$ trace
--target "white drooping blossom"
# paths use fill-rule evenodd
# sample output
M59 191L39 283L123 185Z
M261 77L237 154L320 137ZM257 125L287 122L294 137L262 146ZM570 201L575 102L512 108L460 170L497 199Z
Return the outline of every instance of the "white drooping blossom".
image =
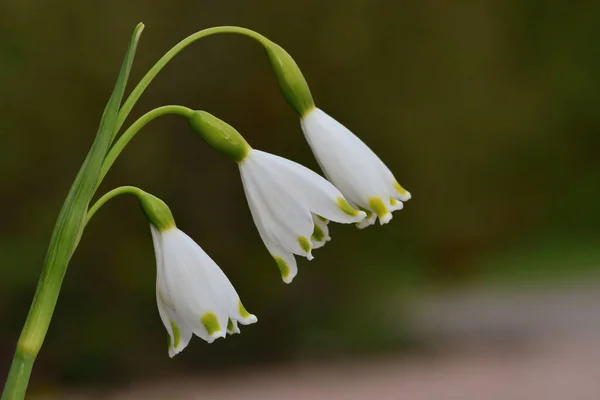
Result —
M301 120L302 129L311 148L326 177L340 190L352 205L367 212L367 218L356 226L360 228L372 225L378 216L381 225L391 221L392 216L391 212L403 208L403 201L409 200L412 196L397 181L389 169L371 149L348 129L324 112L318 108L314 107L304 115Z
M152 234L157 262L157 278L156 291L158 308L161 319L169 335L169 356L172 357L182 351L188 344L193 334L211 343L218 338L225 337L226 333L239 333L238 322L244 325L255 323L258 319L246 311L236 291L224 273L210 257L188 236L173 225L160 230L151 225Z
M250 149L243 159L238 162L244 188L251 213L261 238L280 268L284 282L290 283L297 273L297 266L294 253L312 260L311 250L322 246L330 239L327 224L329 220L341 223L359 223L365 218L366 213L353 208L338 189L320 175L293 161L258 150Z

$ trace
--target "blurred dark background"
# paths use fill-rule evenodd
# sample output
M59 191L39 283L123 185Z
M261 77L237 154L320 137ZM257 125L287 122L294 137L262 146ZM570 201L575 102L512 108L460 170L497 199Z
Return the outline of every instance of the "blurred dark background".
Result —
M600 275L600 97L600 3L549 1L428 1L410 2L353 0L257 1L108 1L97 2L2 0L0 9L0 205L4 211L0 228L0 373L4 379L39 276L50 234L62 202L89 147L113 85L133 27L140 21L146 23L132 73L130 89L163 53L187 35L213 25L240 25L259 31L288 50L302 69L318 105L370 144L414 197L389 225L361 230L342 225L332 226L332 241L310 262L299 258L299 274L292 285L285 285L252 224L236 166L207 147L179 117L164 117L152 123L128 146L101 187L101 193L120 184L134 184L166 200L181 227L219 263L259 322L236 336L208 345L197 338L173 361L167 357L166 334L156 311L154 254L148 226L134 199L123 197L109 203L88 226L66 276L55 315L32 377L32 393L62 393L70 388L95 388L104 392L164 377L204 376L240 370L390 357L410 366L411 360L474 351L481 355L492 349L523 349L554 332L556 341L582 343L582 337L600 338L596 277ZM160 73L133 110L128 124L149 109L166 104L179 104L212 112L244 133L251 145L319 169L300 131L299 120L280 94L262 48L251 40L237 35L220 35L201 40L184 51Z

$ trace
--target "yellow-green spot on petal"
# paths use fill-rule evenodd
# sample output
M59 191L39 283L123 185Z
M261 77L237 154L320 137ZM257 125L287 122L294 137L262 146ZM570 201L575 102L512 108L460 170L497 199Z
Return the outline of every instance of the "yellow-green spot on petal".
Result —
M396 181L394 181L393 185L396 191L402 195L406 195L408 194L407 190L406 190Z
M325 218L321 216L317 216L317 219L324 223L324 224L328 224L329 221Z
M370 207L375 213L379 218L383 218L388 212L387 208L381 198L377 196L369 198L369 205Z
M170 321L171 326L173 335L173 348L177 348L179 345L181 337L181 335L179 327L172 321ZM170 339L169 342L170 344Z
M390 197L390 205L393 206L397 205L397 203L398 203L396 199L392 197Z
M238 311L241 317L244 318L248 318L252 316L245 308L242 303L240 299L238 302ZM280 268L281 270L281 267Z
M215 333L220 331L221 329L217 318L215 314L211 312L207 312L202 316L201 321L203 325L207 331L209 335L213 335Z
M285 260L284 260L280 257L275 256L273 257L277 264L283 278L287 278L288 277L290 273L290 269ZM241 307L241 302L240 305Z
M228 319L227 330L230 332L235 330L235 327L232 320L230 319Z
M368 219L372 217L373 213L372 211L362 207L358 207L361 208L359 209L366 213L366 219Z
M303 236L299 236L297 239L300 246L302 250L308 253L311 251L312 247L312 245L310 241L307 237Z
M321 242L325 240L325 234L321 227L316 224L314 224L314 230L312 234L311 239L317 242Z
M347 200L341 197L337 198L338 207L345 213L351 216L355 217L359 215L359 210L354 209L348 202Z

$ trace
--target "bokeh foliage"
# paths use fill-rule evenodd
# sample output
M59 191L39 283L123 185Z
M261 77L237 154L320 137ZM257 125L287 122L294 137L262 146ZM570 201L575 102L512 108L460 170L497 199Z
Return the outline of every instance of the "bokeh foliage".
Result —
M115 1L92 2L5 0L0 4L0 203L4 211L0 240L0 371L6 370L32 296L56 215L90 143L113 83L132 27L141 20L146 24L131 78L133 83L171 46L191 32L213 25L238 24L257 30L286 48L301 66L317 103L363 138L386 162L414 197L389 225L361 231L345 226L333 226L333 242L317 252L314 262L299 261L300 273L292 285L284 286L251 221L235 165L211 151L176 116L153 122L126 150L101 189L132 183L166 200L179 223L223 268L261 323L244 329L242 335L209 346L196 339L174 362L167 359L166 336L156 311L154 258L149 230L133 199L117 199L91 222L71 263L51 328L33 376L38 382L124 380L182 370L342 354L414 345L414 339L402 329L388 330L388 320L401 321L405 300L427 285L460 285L499 280L517 281L599 271L600 123L600 5L590 2L530 1L435 1L406 2L353 0L287 2L273 1ZM222 36L204 39L181 54L160 74L133 111L132 118L163 104L180 104L214 113L244 134L253 147L279 154L318 170L294 114L279 93L262 49L244 37Z

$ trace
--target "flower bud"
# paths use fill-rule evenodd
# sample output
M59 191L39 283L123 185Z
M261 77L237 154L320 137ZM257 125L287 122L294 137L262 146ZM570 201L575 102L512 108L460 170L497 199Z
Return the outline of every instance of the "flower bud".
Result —
M209 146L240 163L246 156L251 148L244 138L231 126L225 122L206 112L202 111L194 111L189 118L189 122L193 130L201 136Z
M138 195L138 197L142 209L148 220L158 231L163 232L175 227L175 222L172 214L169 208L164 201L148 193L144 192Z
M277 78L278 84L285 98L301 117L305 115L315 107L313 99L310 90L304 77L298 66L291 56L282 47L271 41L265 40L263 43L272 66Z

